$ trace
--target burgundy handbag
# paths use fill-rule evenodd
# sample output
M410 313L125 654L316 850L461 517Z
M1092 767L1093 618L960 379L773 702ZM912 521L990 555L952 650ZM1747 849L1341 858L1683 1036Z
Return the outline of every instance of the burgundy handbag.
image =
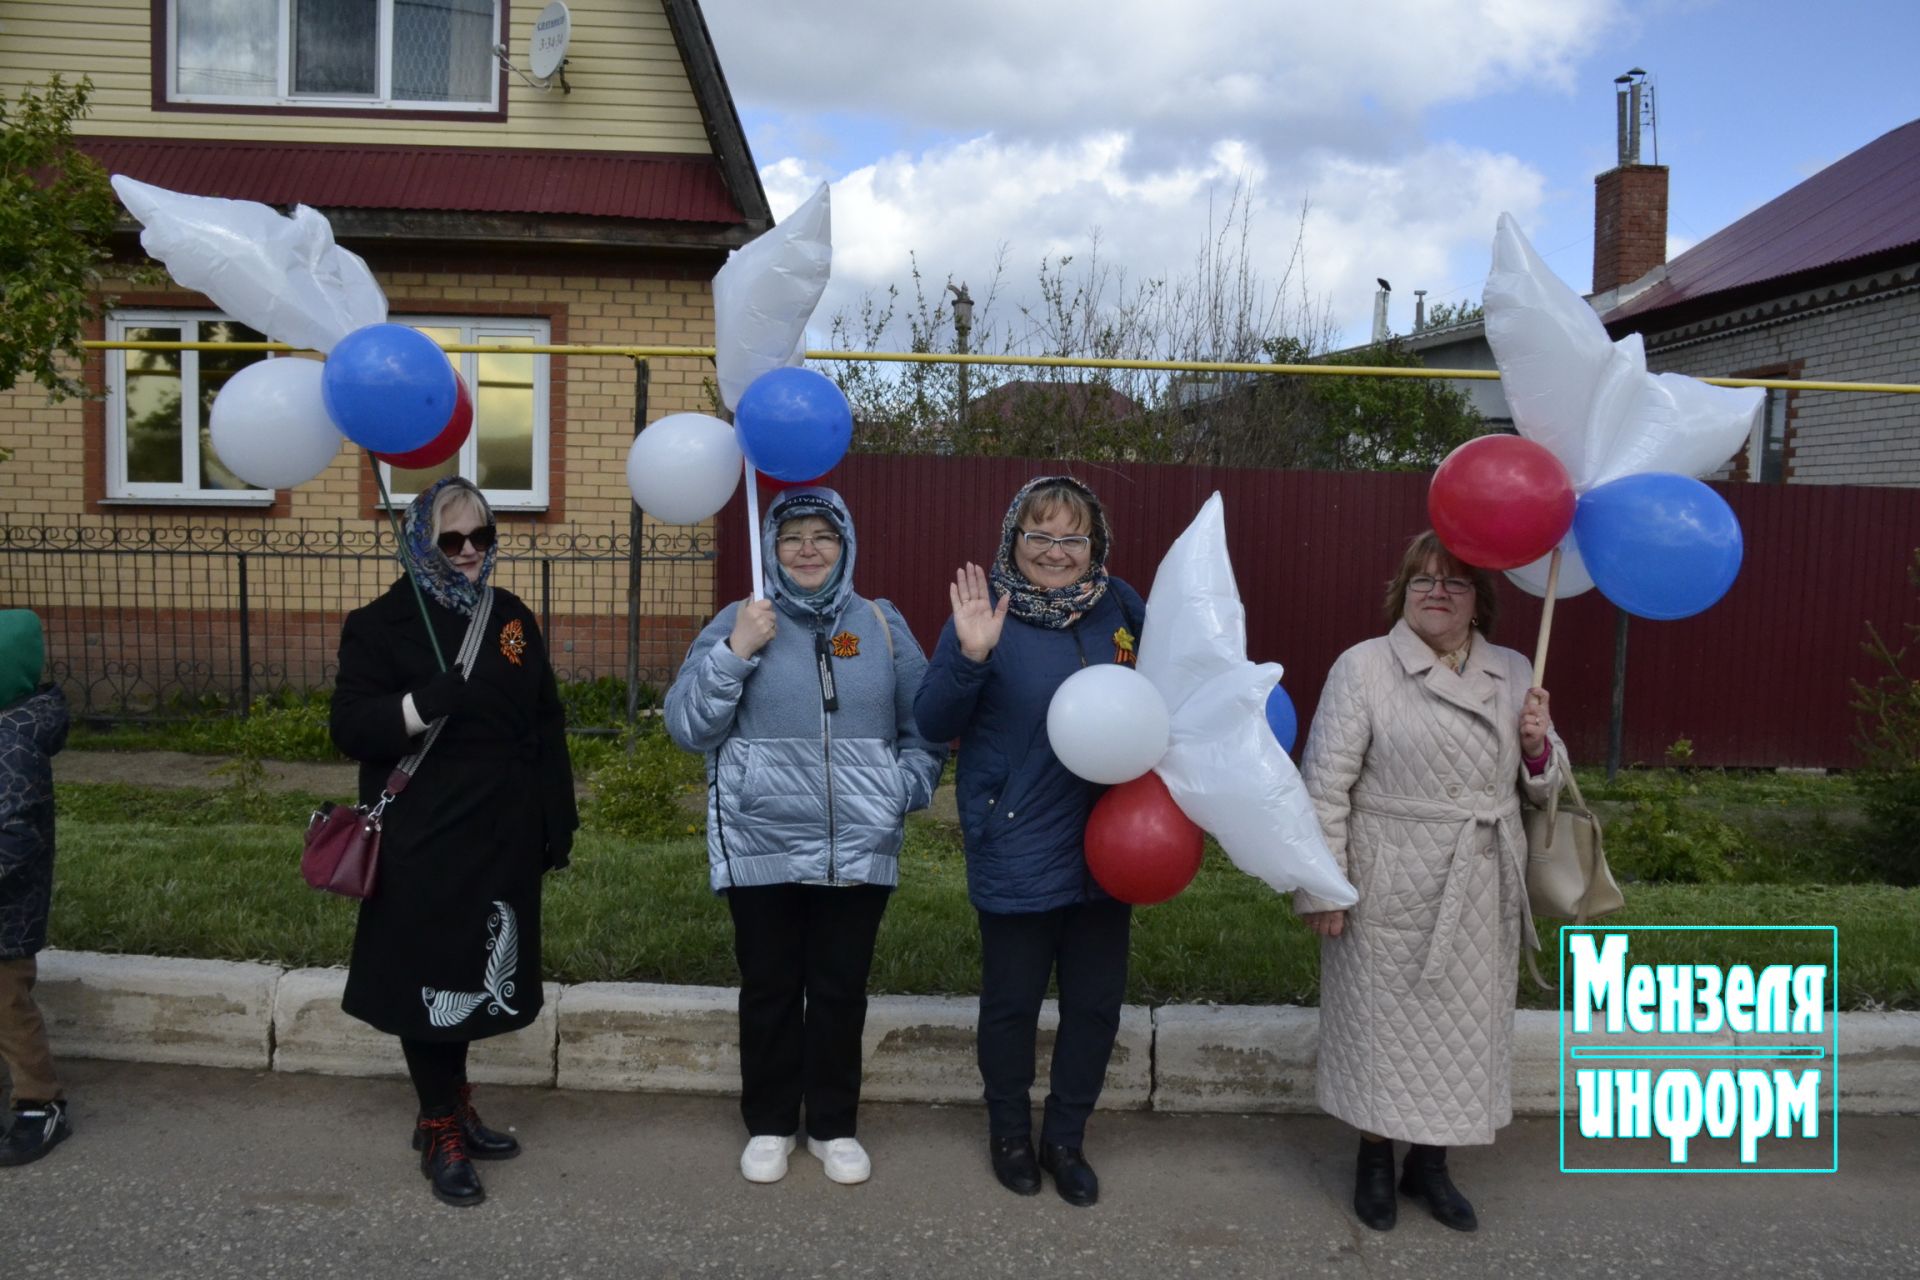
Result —
M381 820L386 806L404 789L411 776L397 768L390 776L380 800L374 806L325 804L311 815L301 861L302 875L311 887L356 899L370 898L376 883L381 835Z
M371 805L344 806L327 803L311 814L305 837L300 869L306 882L316 889L364 901L374 893L377 877L383 814L389 804L404 790L447 722L444 716L433 722L420 749L400 762L388 778L379 800ZM493 588L487 587L474 610L455 662L464 675L470 677L493 602Z

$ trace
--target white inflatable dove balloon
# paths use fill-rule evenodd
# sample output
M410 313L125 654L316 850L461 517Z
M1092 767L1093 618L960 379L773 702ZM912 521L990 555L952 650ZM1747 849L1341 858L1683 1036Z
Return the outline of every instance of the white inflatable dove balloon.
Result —
M830 190L824 182L808 199L772 229L731 254L713 280L716 340L716 377L723 404L731 411L748 385L771 369L802 364L805 328L828 282L831 267Z
M387 320L387 299L361 257L335 244L327 218L302 204L288 217L262 203L178 193L116 174L110 181L125 206L144 226L140 244L179 284L205 294L229 316L279 342L328 353L348 332Z
M1339 909L1355 904L1358 895L1335 864L1298 771L1267 725L1264 704L1283 673L1278 663L1255 664L1246 657L1245 614L1227 553L1222 498L1215 492L1162 560L1152 587L1137 660L1138 670L1159 689L1171 716L1170 746L1155 769L1186 816L1213 835L1237 867L1282 892L1301 889Z
M1567 468L1578 494L1627 475L1658 471L1701 477L1722 466L1748 440L1765 398L1761 389L1714 387L1682 374L1650 374L1639 334L1612 341L1591 305L1552 273L1508 214L1501 214L1496 228L1491 269L1484 291L1485 329L1518 434L1547 447ZM1568 574L1578 549L1570 537L1556 597L1574 596L1592 584L1583 571ZM1509 572L1510 579L1537 595L1545 593L1545 563Z

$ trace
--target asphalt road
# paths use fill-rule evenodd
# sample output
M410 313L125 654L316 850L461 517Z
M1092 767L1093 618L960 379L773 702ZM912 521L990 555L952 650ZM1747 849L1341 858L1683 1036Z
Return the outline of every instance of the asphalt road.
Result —
M401 1082L100 1062L67 1063L77 1135L36 1165L0 1171L0 1273L7 1277L462 1277L1085 1276L1109 1279L1280 1275L1535 1276L1920 1276L1920 1118L1844 1120L1839 1174L1823 1176L1568 1176L1558 1173L1554 1122L1518 1121L1495 1146L1455 1153L1455 1177L1480 1210L1480 1233L1452 1234L1404 1201L1398 1229L1377 1235L1350 1215L1351 1133L1326 1118L1100 1114L1086 1148L1104 1180L1101 1205L1075 1210L1051 1194L1023 1200L997 1187L986 1166L982 1116L976 1109L874 1104L863 1110L862 1137L874 1157L874 1180L855 1189L833 1185L804 1153L780 1185L749 1186L735 1168L743 1133L733 1104L713 1099L489 1088L479 1098L490 1124L514 1127L527 1147L520 1159L481 1166L489 1202L459 1211L434 1201L409 1149L412 1095Z

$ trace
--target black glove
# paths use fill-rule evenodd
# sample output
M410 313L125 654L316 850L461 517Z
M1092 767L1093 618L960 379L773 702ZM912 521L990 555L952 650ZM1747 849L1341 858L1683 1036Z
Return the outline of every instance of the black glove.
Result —
M424 685L411 692L415 710L423 720L429 723L455 712L464 700L467 692L466 681L461 671L456 668L436 674Z

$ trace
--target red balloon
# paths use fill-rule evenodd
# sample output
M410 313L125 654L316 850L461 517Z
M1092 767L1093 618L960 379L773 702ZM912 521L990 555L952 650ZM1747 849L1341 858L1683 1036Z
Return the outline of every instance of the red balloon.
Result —
M455 369L456 398L454 407L446 426L428 443L408 452L391 454L376 452L375 456L395 468L413 470L436 466L458 452L471 432L474 415L473 400L464 377Z
M1431 524L1443 544L1465 564L1497 570L1522 567L1549 553L1566 535L1574 519L1576 496L1570 476L1558 458L1544 446L1515 435L1488 435L1469 441L1452 451L1436 470L1429 489L1428 507Z
M783 480L763 472L755 471L761 490L769 492L777 492L795 488L812 487L821 484L826 478L826 474L805 480Z
M1204 853L1203 831L1178 808L1161 777L1150 771L1139 778L1110 788L1093 807L1083 839L1089 868L1097 882L1116 899L1136 905L1149 905L1169 900L1181 892L1198 873Z

